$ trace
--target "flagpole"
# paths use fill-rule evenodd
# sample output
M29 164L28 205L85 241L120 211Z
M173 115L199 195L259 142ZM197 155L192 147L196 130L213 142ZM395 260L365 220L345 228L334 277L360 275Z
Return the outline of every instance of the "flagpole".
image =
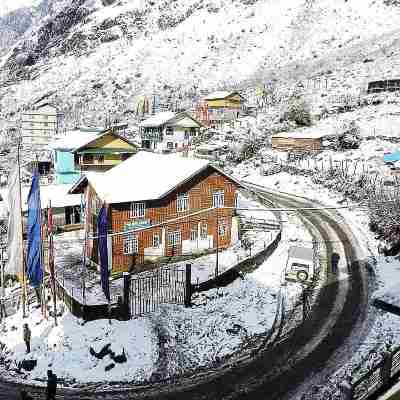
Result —
M22 142L22 137L18 138L17 153L18 176L19 184L19 189L20 205L21 221L22 243L22 266L21 264L22 272L22 300L23 314L23 318L26 318L26 309L27 293L26 282L26 273L25 269L26 265L25 260L24 243L23 230L24 226L23 222L22 199L21 179L20 156L20 150Z
M46 305L46 301L45 294L46 296L45 281L45 270L43 261L44 257L43 256L44 252L43 245L43 240L42 217L42 210L40 198L40 181L39 170L38 157L36 153L36 172L38 176L38 184L39 212L38 217L39 215L40 238L40 267L42 268L41 299L41 309L43 317L47 320Z
M48 240L49 242L48 259L50 276L53 294L53 298L54 320L55 326L57 326L57 301L56 290L55 277L54 254L53 229L53 215L51 205L51 199L49 199L48 223Z
M86 265L86 259L87 237L87 218L86 213L88 205L86 202L88 200L88 196L86 193L82 193L81 196L81 220L83 217L84 240L83 251L83 255L82 259L83 263L82 268L82 294L83 304L86 305L86 276L87 272ZM80 165L80 177L82 177L82 165ZM89 190L88 187L87 190Z

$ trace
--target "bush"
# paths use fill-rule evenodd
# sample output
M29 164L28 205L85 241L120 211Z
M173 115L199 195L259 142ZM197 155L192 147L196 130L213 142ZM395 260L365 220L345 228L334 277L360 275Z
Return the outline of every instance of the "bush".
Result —
M355 149L359 147L361 140L360 133L360 129L356 122L353 120L351 121L344 121L338 128L338 143L340 149Z
M281 122L287 121L291 121L295 122L299 126L311 126L312 124L310 106L303 98L297 96L289 100L289 103L281 118Z

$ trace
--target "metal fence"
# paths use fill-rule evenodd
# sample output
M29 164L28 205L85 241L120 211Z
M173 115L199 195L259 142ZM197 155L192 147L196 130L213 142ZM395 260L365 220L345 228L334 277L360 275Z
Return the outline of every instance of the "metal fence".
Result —
M371 396L375 395L378 391L387 387L393 377L399 374L400 370L400 347L396 347L392 352L385 352L381 361L366 374L353 383L352 384L352 391L351 396L347 399L356 400L363 400L371 398Z
M129 303L130 307L130 313L131 317L142 315L155 311L162 303L184 304L187 298L190 282L187 282L187 270L181 267L169 267L165 266L138 276L131 276L130 283Z

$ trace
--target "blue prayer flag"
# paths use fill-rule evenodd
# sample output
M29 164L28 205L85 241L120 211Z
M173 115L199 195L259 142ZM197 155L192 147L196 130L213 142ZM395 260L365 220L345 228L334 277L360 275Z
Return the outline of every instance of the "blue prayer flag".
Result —
M41 284L43 279L42 256L41 252L42 248L41 237L41 207L40 196L39 175L37 170L35 170L33 176L30 190L28 198L28 212L27 235L28 242L27 251L27 275L32 287L37 287Z
M108 225L107 208L104 204L99 212L97 224L98 229L98 233L99 239L98 245L100 261L101 282L101 286L106 297L109 302L110 300L109 280L108 257L107 237L108 231Z

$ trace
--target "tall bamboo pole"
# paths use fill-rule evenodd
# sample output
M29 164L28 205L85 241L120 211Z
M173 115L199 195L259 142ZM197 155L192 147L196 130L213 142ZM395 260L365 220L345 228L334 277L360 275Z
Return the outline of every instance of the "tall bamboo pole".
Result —
M219 211L218 213L219 208L219 204L217 205L216 214L216 256L215 275L215 279L218 277L219 273Z
M21 219L22 244L22 263L21 267L22 271L22 298L23 318L26 318L26 306L27 298L26 265L25 255L24 248L24 242L23 231L24 225L23 221L22 202L21 176L20 157L20 152L22 141L22 137L18 138L17 153L18 176L19 184L20 207Z
M48 223L48 238L49 242L48 257L49 269L52 289L53 295L53 305L54 321L56 327L57 325L57 298L56 291L55 276L54 253L53 230L53 217L51 205L51 200L49 200ZM51 215L51 221L49 216Z

